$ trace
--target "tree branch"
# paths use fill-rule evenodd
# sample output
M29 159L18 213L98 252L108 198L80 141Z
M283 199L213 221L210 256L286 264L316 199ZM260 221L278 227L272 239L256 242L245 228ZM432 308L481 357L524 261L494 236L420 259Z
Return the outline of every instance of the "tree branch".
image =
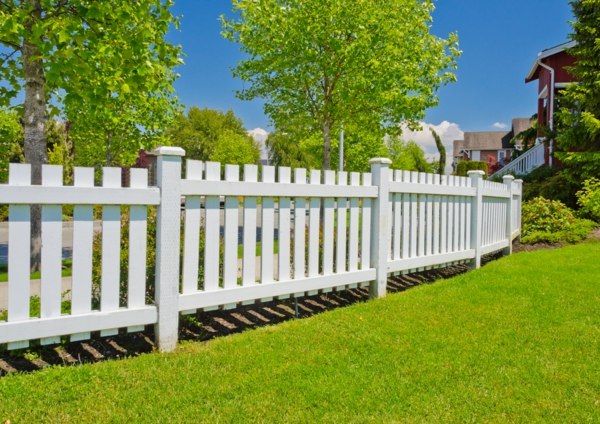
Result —
M0 39L0 43L10 46L14 49L20 51L22 47L19 45L13 42L6 40Z
M14 49L10 54L6 53L0 54L0 56L3 56L2 61L3 64L5 62L16 53L20 51L20 49Z

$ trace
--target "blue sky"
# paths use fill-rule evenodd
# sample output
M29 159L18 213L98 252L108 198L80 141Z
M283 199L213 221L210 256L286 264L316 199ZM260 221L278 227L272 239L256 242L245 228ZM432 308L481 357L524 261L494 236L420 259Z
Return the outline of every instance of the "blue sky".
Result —
M493 123L510 124L511 117L524 117L532 115L536 108L536 83L525 84L524 79L539 51L568 41L570 10L567 0L438 0L433 16L432 33L445 38L449 32L457 32L463 53L458 62L458 82L442 88L439 93L440 105L427 111L426 123L433 125L442 132L449 130L446 143L462 131L494 130ZM241 57L238 46L223 39L220 35L219 15L231 13L231 0L176 0L174 14L182 15L180 31L169 34L169 41L182 45L186 64L177 70L182 76L176 83L176 91L184 105L233 110L243 121L247 128L268 128L268 119L263 115L261 101L245 102L235 99L234 91L243 87L242 82L232 78L230 70Z

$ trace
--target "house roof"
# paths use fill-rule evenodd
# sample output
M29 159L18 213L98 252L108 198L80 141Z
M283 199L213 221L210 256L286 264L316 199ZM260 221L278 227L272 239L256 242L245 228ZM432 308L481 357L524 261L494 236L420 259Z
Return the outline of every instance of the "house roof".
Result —
M530 70L526 77L525 82L527 83L536 79L537 79L537 71L539 67L539 62L544 59L562 52L575 46L577 42L571 41L553 47L548 49L546 49L539 53Z
M464 140L454 140L453 143L453 157L461 156L461 152L464 148Z
M512 118L512 127L510 131L496 131L474 132L464 132L464 140L454 140L453 145L453 157L461 156L461 150L492 150L513 149L514 147L511 143L511 139L516 135L526 130L532 126L534 121L529 118Z
M512 136L515 136L524 131L528 129L533 125L534 121L530 118L513 118L512 121Z
M501 131L489 131L485 132L464 132L464 148L470 150L498 150L502 148L503 144L503 138L509 134L509 132Z

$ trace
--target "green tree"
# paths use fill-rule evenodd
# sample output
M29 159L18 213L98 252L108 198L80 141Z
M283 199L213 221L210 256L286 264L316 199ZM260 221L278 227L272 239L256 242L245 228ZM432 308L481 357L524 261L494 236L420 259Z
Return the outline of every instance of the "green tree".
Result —
M295 141L289 134L278 131L274 131L268 135L266 142L269 158L269 164L277 166L286 166L294 168L313 168L318 161L314 156L311 151L300 143Z
M440 137L434 129L430 126L430 130L435 141L437 150L438 150L440 156L436 167L435 172L441 175L445 175L446 161L446 151L445 147L442 142Z
M207 108L202 109L192 106L187 113L178 115L167 132L167 136L171 142L185 149L187 157L200 160L211 160L213 153L219 142L219 138L226 134L234 134L243 137L247 137L247 132L240 118L236 117L234 113L230 110L226 112Z
M558 145L563 152L558 155L565 165L568 172L574 179L581 181L594 176L600 175L600 15L600 0L579 0L570 2L575 20L571 24L574 32L569 37L577 43L569 52L576 58L574 65L569 70L576 79L578 83L569 85L560 100L557 112L558 117L557 121Z
M219 162L225 164L236 164L241 166L245 164L257 164L260 158L260 149L253 139L247 135L242 135L228 130L227 130L218 136L216 145L215 145L210 157L211 161Z
M171 0L140 0L119 3L81 0L8 0L0 2L0 44L4 50L0 58L0 77L5 83L0 88L0 101L6 105L24 90L24 153L26 161L32 164L32 184L41 183L41 164L48 162L45 129L48 109L61 109L74 125L98 129L94 136L86 141L91 142L107 137L107 125L115 125L120 129L125 121L132 132L134 126L149 132L170 116L170 108L174 103L172 83L176 76L173 69L180 61L180 49L164 41L165 36L171 25L177 25L177 20L170 14ZM40 209L32 208L32 268L37 269L40 262Z
M0 152L3 152L0 155L0 183L5 183L8 179L8 173L9 163L14 162L20 162L24 159L21 145L23 134L23 130L16 111L0 108Z
M405 141L396 136L389 139L389 154L392 161L391 168L396 169L432 173L433 169L432 165L427 161L424 150L414 141Z
M442 85L455 80L452 70L459 52L455 33L444 40L430 34L431 13L434 8L432 0L362 0L351 2L339 0L308 1L304 0L234 0L235 19L222 18L224 37L240 44L247 57L234 68L234 75L251 84L237 95L243 99L266 98L265 111L279 131L289 132L289 126L304 129L305 134L319 133L322 141L322 167L329 170L331 161L332 135L343 125L355 124L382 139L385 133L399 134L399 123L407 122L413 125L424 116L425 109L437 104L436 90Z

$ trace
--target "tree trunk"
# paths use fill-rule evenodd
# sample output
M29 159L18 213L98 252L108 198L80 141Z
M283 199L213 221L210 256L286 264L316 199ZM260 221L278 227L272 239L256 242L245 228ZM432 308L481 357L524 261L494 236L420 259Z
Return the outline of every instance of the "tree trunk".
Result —
M323 150L323 157L322 166L323 170L330 170L331 152L331 123L329 117L325 117L323 121L322 127L323 133L323 143L324 141Z
M32 28L35 21L41 19L41 8L39 0L28 0L35 10L24 23L25 34L22 52L25 86L24 115L24 152L26 162L32 165L32 184L41 184L41 165L47 163L47 151L45 130L46 118L46 107L45 80L43 63L39 49L32 41ZM32 205L31 212L31 268L33 272L39 270L41 262L41 205Z

